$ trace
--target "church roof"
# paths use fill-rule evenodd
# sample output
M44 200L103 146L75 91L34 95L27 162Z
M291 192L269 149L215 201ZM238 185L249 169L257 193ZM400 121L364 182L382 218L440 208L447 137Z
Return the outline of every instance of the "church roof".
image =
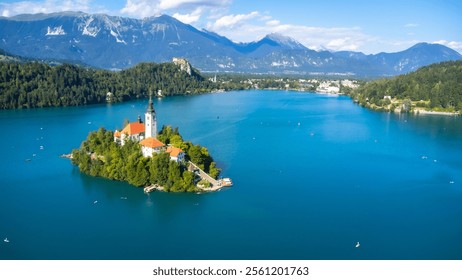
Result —
M175 157L177 157L180 153L184 152L179 148L173 147L174 146L169 146L166 151L166 152L170 154L170 156Z
M153 137L148 137L140 142L141 145L146 147L153 148L157 148L164 147L165 145L157 139Z
M129 123L121 132L123 134L133 135L138 134L145 132L145 127L144 123L136 122L131 122L133 123Z

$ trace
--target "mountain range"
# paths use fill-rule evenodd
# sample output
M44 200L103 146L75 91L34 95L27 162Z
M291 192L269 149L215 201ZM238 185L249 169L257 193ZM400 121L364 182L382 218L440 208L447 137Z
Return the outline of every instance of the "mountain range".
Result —
M65 12L48 14L27 14L10 17L0 17L0 49L13 54L36 59L74 61L99 68L112 69L124 69L142 62L162 62L171 61L174 56L188 59L194 67L206 72L280 73L293 74L327 74L369 76L390 76L407 73L423 66L444 61L462 59L462 55L446 46L437 44L419 43L404 51L393 53L383 53L368 55L358 52L341 51L339 52L311 50L292 38L279 34L270 34L258 41L247 43L236 43L225 37L206 30L199 30L172 17L166 15L141 19L136 19L100 14L90 14L79 12Z

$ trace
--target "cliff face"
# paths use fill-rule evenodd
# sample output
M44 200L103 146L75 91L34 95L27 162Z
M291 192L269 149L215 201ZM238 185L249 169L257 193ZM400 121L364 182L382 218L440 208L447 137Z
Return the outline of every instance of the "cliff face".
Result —
M174 57L173 59L173 63L178 66L179 66L181 70L186 72L187 73L191 76L192 73L191 66L187 60L183 58L178 58Z

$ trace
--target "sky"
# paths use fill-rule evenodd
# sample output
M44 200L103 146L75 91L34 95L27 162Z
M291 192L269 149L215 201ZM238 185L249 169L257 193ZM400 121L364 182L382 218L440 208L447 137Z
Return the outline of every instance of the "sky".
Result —
M65 11L80 11L90 13L103 13L111 15L135 18L142 18L167 14L198 29L206 29L227 37L236 42L249 42L256 41L271 33L278 33L291 37L311 49L338 51L343 50L363 52L367 54L383 52L394 52L406 49L419 42L437 43L442 44L462 53L462 1L458 0L325 0L320 1L300 0L59 0L18 1L12 0L0 0L0 16L10 17L18 14L33 13L47 13Z

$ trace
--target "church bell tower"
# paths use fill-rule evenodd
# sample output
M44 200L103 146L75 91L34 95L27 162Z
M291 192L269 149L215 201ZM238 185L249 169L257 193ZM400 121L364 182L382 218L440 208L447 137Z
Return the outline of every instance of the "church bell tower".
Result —
M154 108L151 94L150 94L148 106L147 110L145 114L145 138L151 137L156 138L157 136L157 125L156 114Z

